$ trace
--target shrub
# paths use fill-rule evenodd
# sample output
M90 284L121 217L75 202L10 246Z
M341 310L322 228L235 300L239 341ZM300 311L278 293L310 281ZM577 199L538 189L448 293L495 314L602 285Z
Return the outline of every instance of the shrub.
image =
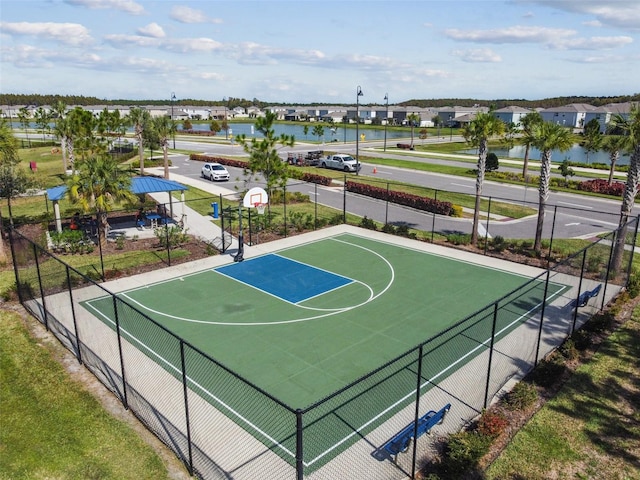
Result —
M451 474L461 474L477 466L480 459L488 452L492 439L473 431L465 431L449 435L443 467Z
M627 291L630 297L633 298L637 297L640 292L640 276L637 270L633 270L629 278L627 286Z
M463 217L463 207L458 205L453 205L452 207L451 216L454 217L459 218Z
M580 355L575 343L571 338L567 338L563 343L560 348L560 353L568 360L573 361L578 359Z
M372 230L377 230L377 227L374 220L370 219L366 216L362 219L362 220L360 224L361 227Z
M471 240L471 235L469 234L461 234L458 233L454 234L450 234L446 236L447 242L451 243L455 245L466 245L470 244Z
M579 351L585 350L591 346L592 340L590 332L583 330L577 330L570 337L572 341L575 348Z
M492 152L489 152L486 157L486 161L485 168L486 172L493 172L498 170L499 168L499 160L496 154Z
M610 185L607 180L601 179L596 179L579 182L578 186L578 190L614 196L621 197L624 192L625 184L622 182L612 182Z
M499 235L498 235L492 239L492 247L494 251L499 252L500 252L506 249L507 245L507 243L503 237Z
M608 311L600 313L593 316L582 328L583 331L588 332L599 334L607 331L611 329L615 321L614 316Z
M538 398L538 394L536 389L532 384L525 382L518 382L510 392L506 395L504 405L511 410L525 410L534 405Z
M550 387L560 380L561 377L564 373L566 368L563 361L563 357L558 355L551 355L550 357L540 362L533 372L533 381L538 385L542 387Z
M390 191L385 188L375 186L351 181L347 181L345 185L347 191L383 200L417 209L447 216L451 215L453 205L449 202L444 202L429 198L404 192Z
M508 425L508 421L502 413L490 410L483 410L480 419L478 420L477 431L481 434L491 438L495 438L503 432Z

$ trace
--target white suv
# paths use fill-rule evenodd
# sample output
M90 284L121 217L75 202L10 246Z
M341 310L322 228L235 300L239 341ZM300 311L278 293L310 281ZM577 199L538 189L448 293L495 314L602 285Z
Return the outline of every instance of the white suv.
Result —
M224 166L218 163L206 163L202 166L201 173L202 177L211 181L228 181L230 177L229 178L229 173Z

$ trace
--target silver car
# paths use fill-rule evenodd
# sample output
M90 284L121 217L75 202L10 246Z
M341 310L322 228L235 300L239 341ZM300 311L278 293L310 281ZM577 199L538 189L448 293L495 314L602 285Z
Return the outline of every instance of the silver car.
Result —
M206 163L202 166L201 173L202 177L211 181L228 181L230 177L228 172L224 166L218 163Z

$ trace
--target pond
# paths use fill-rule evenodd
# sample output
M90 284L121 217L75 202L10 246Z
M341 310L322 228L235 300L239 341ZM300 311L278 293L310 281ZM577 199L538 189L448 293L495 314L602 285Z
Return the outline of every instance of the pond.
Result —
M307 124L308 132L305 136L304 129L304 125L280 124L274 124L273 127L276 136L283 134L294 136L297 142L318 142L319 138L313 135L314 124ZM323 130L324 135L321 141L325 143L338 142L354 142L356 138L356 130L354 125L348 128L338 125L331 127L324 125ZM229 123L230 131L229 135L234 137L243 134L250 137L262 138L262 135L255 130L254 123ZM362 141L369 141L384 140L385 133L384 129L372 129L365 126L360 126L358 132ZM410 137L410 132L393 130L389 129L387 132L387 140L404 139ZM209 131L209 124L193 124L193 130L200 130ZM419 141L419 135L417 129L414 133L414 141ZM220 131L217 136L225 136L225 131Z
M552 151L551 159L552 163L561 163L566 159L571 162L589 164L598 163L610 165L609 155L606 151L589 152L588 159L586 150L578 144L574 144L568 151L562 152L556 150ZM525 154L525 147L520 145L510 149L502 148L491 148L490 151L494 153L500 158L506 157L523 159ZM529 159L537 162L540 158L540 151L534 148L530 148ZM621 154L619 159L616 165L628 165L630 160L629 155ZM478 150L472 149L465 149L459 153L476 154Z

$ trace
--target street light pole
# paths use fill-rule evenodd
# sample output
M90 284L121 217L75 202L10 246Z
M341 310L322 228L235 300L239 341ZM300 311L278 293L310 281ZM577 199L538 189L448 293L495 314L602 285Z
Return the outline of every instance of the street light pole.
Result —
M175 93L173 91L171 94L171 120L173 123L174 116L173 103L176 99ZM174 151L176 149L175 138L175 131L173 134L173 147Z
M452 121L452 117L450 114L449 118L450 134L450 143L452 140L452 132L453 126Z
M364 95L360 86L357 86L356 99L356 175L360 174L359 173L359 166L360 168L359 161L359 97Z
M384 150L386 153L387 139L387 135L388 115L388 95L386 92L384 99L386 102L386 108L385 121L384 140Z

